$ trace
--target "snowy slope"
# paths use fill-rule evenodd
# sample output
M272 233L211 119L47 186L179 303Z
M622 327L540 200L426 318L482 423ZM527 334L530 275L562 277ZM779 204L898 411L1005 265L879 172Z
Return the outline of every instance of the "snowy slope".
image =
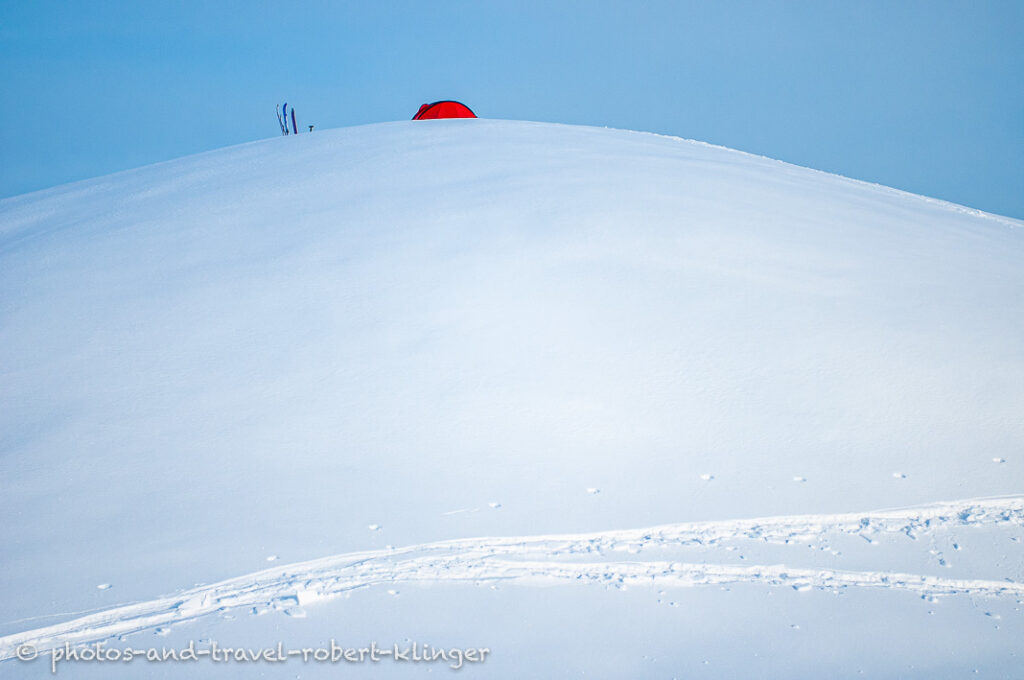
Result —
M0 201L0 568L0 659L27 641L45 650L67 641L142 646L213 638L260 646L286 639L306 646L344 635L360 644L430 638L437 644L490 647L492 658L459 672L480 677L587 675L591 677L856 676L1013 675L1024 641L1024 223L701 143L625 131L516 122L459 120L382 124L262 141ZM195 670L177 664L80 664L59 670L70 677L184 676ZM260 666L274 677L337 676L330 665ZM0 678L49 673L48 661L0 661ZM371 676L428 672L429 664L346 667ZM221 665L209 675L249 677L253 667ZM879 620L896 627L879 638Z

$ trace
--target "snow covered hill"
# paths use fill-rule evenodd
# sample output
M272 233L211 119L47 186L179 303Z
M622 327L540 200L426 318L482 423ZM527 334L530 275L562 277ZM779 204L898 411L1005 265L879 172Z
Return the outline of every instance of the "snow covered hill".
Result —
M1024 646L1024 222L696 142L626 131L507 121L445 120L363 126L252 143L0 201L0 660L0 678L49 675L49 650L67 642L141 648L210 642L255 646L426 642L437 647L487 647L491 655L457 672L472 677L961 677L1014 677ZM338 666L292 659L287 663L63 663L64 677L336 677L339 672L390 677L447 671L442 663L371 662ZM14 658L27 643L42 653L34 662Z

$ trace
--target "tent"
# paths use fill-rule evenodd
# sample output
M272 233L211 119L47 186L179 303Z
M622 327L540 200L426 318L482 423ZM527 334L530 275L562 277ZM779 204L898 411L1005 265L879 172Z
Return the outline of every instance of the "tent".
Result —
M423 104L412 120L436 119L449 118L474 118L478 117L467 106L456 101L444 100L428 104Z

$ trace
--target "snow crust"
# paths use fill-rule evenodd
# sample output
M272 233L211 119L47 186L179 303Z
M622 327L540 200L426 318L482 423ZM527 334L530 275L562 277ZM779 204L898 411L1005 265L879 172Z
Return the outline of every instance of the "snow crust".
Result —
M0 201L0 567L0 658L24 642L165 639L329 637L340 620L350 635L435 636L449 644L487 644L494 655L470 675L719 676L725 668L751 677L854 676L859 669L905 677L1010 672L1022 651L1024 470L1024 231L1019 221L696 142L635 132L507 121L395 122L257 142ZM72 677L184 676L188 667L62 667ZM889 654L889 665L843 653L850 638ZM865 632L881 618L899 623L895 644L879 642ZM366 675L423 673L423 667L351 668ZM699 619L714 629L682 640L674 631ZM0 662L0 677L20 677L33 664ZM573 644L589 636L614 646L582 654ZM310 666L303 676L335 676L337 668ZM217 668L216 674L245 676L253 668Z

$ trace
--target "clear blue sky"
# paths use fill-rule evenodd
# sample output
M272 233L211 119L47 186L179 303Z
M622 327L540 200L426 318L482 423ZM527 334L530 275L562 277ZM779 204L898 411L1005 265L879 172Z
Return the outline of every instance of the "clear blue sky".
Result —
M278 134L274 105L286 100L297 108L300 124L328 128L410 118L422 102L445 98L461 99L484 117L597 125L658 132L711 142L1024 219L1024 2L946 1L656 2L547 1L289 2L0 0L0 77L4 123L0 128L0 197Z

